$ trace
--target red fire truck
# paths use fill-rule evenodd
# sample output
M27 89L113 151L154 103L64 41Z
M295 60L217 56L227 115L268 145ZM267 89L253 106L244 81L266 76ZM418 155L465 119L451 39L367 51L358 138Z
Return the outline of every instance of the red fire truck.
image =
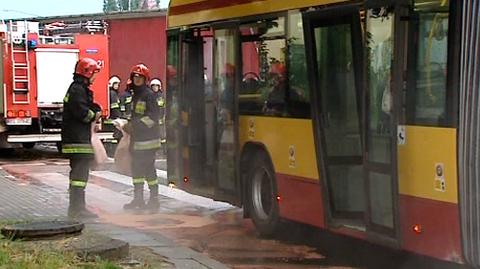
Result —
M0 24L0 82L4 89L0 93L0 113L2 117L3 127L1 131L5 132L8 143L22 143L24 147L32 147L38 142L57 142L57 146L61 140L62 113L63 99L72 79L73 72L76 61L80 58L87 57L97 60L104 69L100 72L93 86L95 101L103 107L103 116L108 116L109 99L107 85L109 73L108 50L108 39L105 25L100 21L91 21L66 24L62 23L52 23L41 28L38 22L20 21L8 21ZM111 138L111 133L102 133L101 138L106 139Z

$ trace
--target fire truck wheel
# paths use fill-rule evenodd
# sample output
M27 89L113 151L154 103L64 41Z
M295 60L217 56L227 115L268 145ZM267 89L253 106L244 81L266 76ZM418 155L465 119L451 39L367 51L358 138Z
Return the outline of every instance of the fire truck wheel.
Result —
M250 215L260 235L266 237L273 236L279 228L280 220L278 203L277 198L277 189L274 170L269 157L264 153L256 154L256 155L252 161L251 172L249 177L247 202Z
M30 149L34 148L34 147L36 143L34 142L24 142L26 143L22 143L23 148Z

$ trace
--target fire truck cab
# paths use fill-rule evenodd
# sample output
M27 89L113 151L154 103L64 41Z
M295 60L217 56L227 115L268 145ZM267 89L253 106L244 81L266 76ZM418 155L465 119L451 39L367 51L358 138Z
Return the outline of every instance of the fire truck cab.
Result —
M65 24L61 22L52 23L41 26L38 22L24 21L10 21L0 23L0 86L0 132L6 134L7 143L21 143L25 147L33 147L36 142L56 142L60 144L61 138L63 99L72 80L74 66L79 58L88 57L98 61L103 68L92 87L95 101L101 105L104 117L108 117L109 109L109 100L107 84L109 75L108 48L108 40L105 23L101 21L91 21ZM112 139L112 133L103 132L99 136L105 140Z

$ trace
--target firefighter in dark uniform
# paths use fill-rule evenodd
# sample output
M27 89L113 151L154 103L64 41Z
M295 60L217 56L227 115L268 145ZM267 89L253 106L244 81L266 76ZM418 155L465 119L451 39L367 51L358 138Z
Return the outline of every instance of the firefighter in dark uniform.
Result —
M64 99L63 124L61 138L62 136L62 152L68 155L70 162L69 206L68 215L73 218L81 218L96 217L96 215L85 208L85 189L89 176L90 164L93 159L93 149L91 143L91 126L93 122L98 121L101 115L101 107L93 102L93 92L88 88L94 81L97 73L100 71L100 67L95 60L88 58L83 58L77 62L72 83L69 88Z
M158 193L158 182L155 165L155 159L157 150L161 147L160 131L159 127L160 113L156 96L146 83L150 79L149 70L143 63L133 66L130 77L132 81L133 96L132 101L132 113L131 120L127 126L126 130L131 134L130 147L132 154L132 173L134 188L134 200L124 206L125 209L141 209L156 210L159 208ZM143 194L143 189L145 180L150 188L150 197L149 202L145 205Z
M109 80L109 90L110 110L110 114L109 119L113 120L119 118L120 118L121 114L120 107L120 102L119 95L118 93L121 80L118 76L112 76Z
M120 97L120 108L121 118L126 119L130 119L131 117L131 106L133 94L132 87L132 83L131 79L127 79L127 86L124 92Z
M118 92L121 80L118 76L115 75L110 78L108 83L109 87L109 96L110 108L109 119L105 123L107 130L113 132L113 137L117 140L113 143L118 143L122 136L122 132L113 126L113 120L121 117L120 100ZM106 147L108 152L115 152L115 146L108 144L112 147Z
M162 145L162 149L165 156L166 152L166 146L165 148L166 139L165 118L166 104L165 99L166 101L165 94L163 88L162 82L159 78L151 79L150 86L152 90L155 94L157 99L157 103L159 107L160 113L160 118L159 122L160 128L160 136Z

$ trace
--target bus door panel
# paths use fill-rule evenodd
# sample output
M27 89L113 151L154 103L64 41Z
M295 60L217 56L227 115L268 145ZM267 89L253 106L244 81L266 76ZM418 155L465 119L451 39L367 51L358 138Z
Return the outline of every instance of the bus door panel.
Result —
M216 124L216 153L217 165L216 169L217 191L218 196L225 196L224 200L233 200L237 199L236 192L238 185L237 178L238 133L238 113L236 97L237 95L238 66L236 63L238 60L238 34L236 28L217 29L213 32L215 36L213 57L214 61L214 79L213 88L214 92L217 97L216 115L217 119Z
M184 106L182 109L183 133L183 141L184 151L183 155L184 161L184 174L192 185L199 184L205 180L204 170L205 160L205 116L205 106L203 90L203 46L202 39L195 35L193 31L185 35L183 42L183 68L183 79L184 83L183 94L183 102Z
M304 25L307 48L307 56L309 60L309 77L312 93L313 114L317 152L317 158L323 185L322 190L328 213L327 217L331 225L349 225L361 230L364 226L365 200L363 154L362 122L361 103L362 89L361 82L361 36L358 9L351 7L345 10L312 12L304 14Z
M368 211L366 216L367 230L373 239L378 235L393 239L398 237L398 209L397 164L397 129L398 115L396 107L402 91L403 67L401 54L403 41L398 37L400 17L393 7L367 8L366 15L366 47L366 65L367 71L366 75L365 116L365 141L366 145L365 156L365 180L368 197L367 204Z

